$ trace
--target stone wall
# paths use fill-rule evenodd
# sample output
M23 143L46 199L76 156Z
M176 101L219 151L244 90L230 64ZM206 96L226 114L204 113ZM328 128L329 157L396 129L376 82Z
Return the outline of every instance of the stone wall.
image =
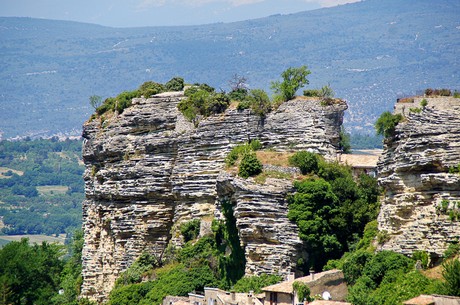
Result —
M460 237L460 220L450 220L449 212L460 199L460 174L449 174L449 167L456 166L460 163L460 100L452 97L432 98L426 98L428 105L419 113L410 110L410 108L421 108L420 103L424 98L420 97L414 99L413 103L398 103L395 107L395 112L404 113L405 119L397 125L394 137L385 140L384 151L378 165L379 181L385 191L380 213L378 218L380 234L387 234L387 239L380 248L410 255L417 250L427 251L434 257L440 257L448 246L448 243L454 241ZM449 204L448 210L444 212L440 210L442 200L447 200Z
M86 200L83 205L83 225L85 242L83 250L83 280L82 295L100 301L104 300L112 288L116 278L144 251L160 257L168 244L181 245L182 239L177 229L180 223L195 218L212 217L216 211L217 188L216 183L224 165L224 158L233 146L252 139L260 139L264 146L277 150L307 149L321 154L330 160L335 158L339 140L339 132L346 103L341 101L329 106L322 106L318 99L297 99L283 104L263 120L248 110L229 109L224 113L201 119L196 127L187 121L177 109L177 105L184 96L179 93L170 93L148 99L133 99L133 105L120 114L105 115L85 122L83 134L84 139L83 158L86 166L85 177ZM268 190L266 196L278 213L286 213L286 208L275 204L280 195L271 198ZM279 226L272 232L262 232L261 238L265 240L271 234L276 236ZM247 252L256 244L255 237L248 244ZM262 270L255 263L247 272ZM244 205L240 205L235 214L243 213ZM240 236L250 236L241 227ZM261 266L267 262L260 261Z

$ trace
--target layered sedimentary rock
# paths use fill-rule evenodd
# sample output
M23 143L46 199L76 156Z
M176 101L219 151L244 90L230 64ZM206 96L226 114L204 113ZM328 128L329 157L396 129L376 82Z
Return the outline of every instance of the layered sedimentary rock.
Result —
M224 113L201 119L196 126L186 120L176 107L183 96L179 93L169 93L146 99L133 99L133 105L120 114L104 115L85 122L83 134L84 139L83 156L85 164L86 199L83 205L83 223L85 242L83 250L83 280L82 295L98 300L103 300L112 288L115 280L142 252L146 251L160 257L169 243L181 245L182 240L176 229L181 222L197 217L209 219L216 211L216 200L218 196L217 180L224 166L224 158L233 146L257 138L267 147L278 150L307 149L321 154L330 159L334 159L338 147L340 127L346 104L340 101L328 106L321 105L319 100L295 100L284 103L263 120L248 110L229 109ZM251 258L247 271L256 273L268 266L273 265L280 254L276 251L271 255L271 245L280 245L289 242L280 235L292 236L292 240L296 239L295 227L291 224L282 228L272 220L274 229L264 228L259 238L249 236L256 232L246 230L244 223L248 217L256 218L269 212L261 209L250 216L251 199L255 201L259 191L253 189L254 195L248 189L246 198L238 204L235 213L240 226L241 239L246 242L248 256L256 245L265 247L258 258ZM277 218L285 217L286 207L281 195L287 190L279 190L272 194L268 190L264 193L265 203L269 203ZM261 241L271 240L274 235L279 241L267 244ZM293 259L286 257L286 264L292 264ZM297 240L292 243L292 250L297 247ZM287 254L289 246L281 253ZM298 253L290 253L294 258Z
M419 97L408 103L398 103L395 107L395 112L404 114L404 120L398 124L393 137L385 140L384 152L378 164L379 181L385 190L380 213L378 219L381 238L384 242L382 249L392 250L409 255L418 250L429 252L433 258L441 256L448 246L449 242L453 242L460 237L460 220L455 214L460 212L460 173L449 173L449 168L457 167L460 163L460 100L452 97L436 98L426 98L428 104L423 110L420 104L423 98Z
M217 180L218 200L218 206L223 200L232 204L241 243L245 250L246 264L245 275L259 275L265 273L277 273L284 276L288 275L293 271L297 261L301 257L306 260L308 256L302 249L302 242L298 235L298 229L296 225L287 219L288 209L286 195L294 190L291 181L276 179L270 179L263 185L257 184L250 180L235 177L226 173L222 173Z

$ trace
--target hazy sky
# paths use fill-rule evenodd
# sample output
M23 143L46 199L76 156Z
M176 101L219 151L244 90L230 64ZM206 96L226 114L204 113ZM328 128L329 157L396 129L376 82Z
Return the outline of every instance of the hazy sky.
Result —
M251 19L277 14L285 14L360 1L358 0L0 0L0 16L16 16L79 21L117 27L151 26L160 25L187 25L220 22L227 22Z

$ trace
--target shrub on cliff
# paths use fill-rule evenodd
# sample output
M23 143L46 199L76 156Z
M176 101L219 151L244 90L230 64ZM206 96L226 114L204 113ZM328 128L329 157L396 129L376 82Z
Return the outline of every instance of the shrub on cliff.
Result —
M289 165L300 168L301 173L305 175L313 172L317 172L319 168L319 163L320 157L316 154L311 152L305 151L298 151L288 159Z
M180 231L184 238L184 241L187 242L189 241L197 238L199 234L200 230L200 221L199 219L195 219L188 222L183 223L180 227Z
M183 90L184 86L184 80L179 77L174 77L164 85L163 84L151 81L144 82L137 90L131 91L126 91L121 93L115 97L110 97L105 100L102 105L96 108L96 112L99 116L110 110L115 111L122 113L126 108L130 107L133 98L138 98L142 96L145 98L149 98L154 95L167 91L178 91Z
M435 89L429 88L425 90L425 95L428 96L451 96L452 94L451 90L449 89L444 89L446 88L440 89Z
M263 168L262 163L258 160L256 155L254 154L256 153L246 153L243 157L240 163L239 168L238 175L243 178L248 178L248 177L257 175L262 172Z
M240 101L240 102L244 100L245 100L248 95L249 91L245 88L236 88L238 89L234 89L228 93L228 95L231 100Z
M249 93L238 105L237 110L247 109L251 109L253 113L261 117L265 117L272 109L270 100L267 94L264 90L258 89L252 89Z
M252 140L248 143L238 145L232 148L232 149L229 153L225 159L225 162L227 166L234 166L241 157L248 153L254 152L262 148L262 144L259 140L255 139L256 140Z
M350 140L351 136L350 133L346 132L345 128L342 125L339 135L340 139L339 146L340 150L345 154L351 153L351 147Z
M136 91L126 91L121 93L116 97L114 98L110 97L105 100L103 104L96 109L97 114L101 115L106 112L110 110L115 111L119 111L117 112L121 113L127 108L131 106L132 100L132 99L140 96L140 94L138 90L134 90Z
M164 85L156 82L150 81L146 81L148 82L145 82L139 87L138 92L138 97L143 96L145 97L143 98L149 98L153 95L155 95L164 92L166 89Z
M301 88L309 83L307 76L311 73L305 65L300 67L295 68L291 67L286 70L282 72L281 76L284 81L275 81L271 83L271 88L274 90L275 94L280 95L285 102L294 98L297 90Z
M377 135L382 135L388 138L393 136L395 131L395 129L398 123L402 121L403 117L401 114L397 114L393 115L393 114L387 111L383 112L376 122L375 124L375 128L377 133Z
M423 294L445 293L443 281L429 279L419 271L414 269L415 261L401 254L389 251L383 251L373 254L361 250L352 254L343 267L345 278L350 286L347 300L358 305L398 305L403 301L417 296Z
M213 88L208 86L200 85L200 87L192 87L186 90L184 94L188 97L183 100L178 104L178 108L182 113L185 117L191 121L195 121L198 115L206 117L215 114L224 112L228 107L230 103L230 99L228 97L225 93L216 93Z
M320 90L318 89L307 89L303 91L303 95L306 97L319 97L320 95Z
M165 84L165 87L167 91L179 91L183 90L184 86L184 79L180 77L174 77Z

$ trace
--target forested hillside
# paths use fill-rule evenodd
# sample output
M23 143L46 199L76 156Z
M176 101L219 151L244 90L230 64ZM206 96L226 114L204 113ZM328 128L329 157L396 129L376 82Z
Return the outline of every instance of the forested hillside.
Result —
M82 177L84 169L81 159L81 140L70 140L60 141L56 138L48 140L43 139L19 141L0 141L0 216L1 234L53 234L70 233L81 226L81 203L84 197L84 185Z

